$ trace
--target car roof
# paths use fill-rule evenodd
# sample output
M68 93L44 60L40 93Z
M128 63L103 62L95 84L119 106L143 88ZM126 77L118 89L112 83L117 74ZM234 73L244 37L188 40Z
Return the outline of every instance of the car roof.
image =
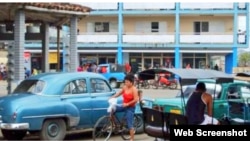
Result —
M100 74L91 72L63 72L59 73L49 73L39 74L35 76L33 76L29 78L24 80L39 80L44 81L46 82L46 86L44 90L47 93L52 95L56 95L59 93L61 93L61 91L64 87L69 82L76 79L93 78L98 78L106 80L108 82L106 78Z
M54 78L52 79L57 80L59 81L63 79L75 79L79 78L79 75L85 75L89 77L97 77L106 78L101 75L97 73L87 72L59 72L61 73L57 72L55 73L42 73L31 77L28 79L36 79L45 80Z

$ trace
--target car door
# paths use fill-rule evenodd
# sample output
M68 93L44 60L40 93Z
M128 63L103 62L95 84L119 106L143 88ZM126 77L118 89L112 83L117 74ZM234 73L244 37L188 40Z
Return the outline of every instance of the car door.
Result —
M87 80L83 78L79 79L78 79L70 81L65 87L64 89L64 93L63 98L65 102L66 112L67 113L72 113L72 112L77 110L79 115L78 114L79 122L78 126L80 127L87 128L91 126L91 99L89 89L87 84Z
M213 98L213 116L217 118L220 118L224 116L228 111L228 105L227 100L223 99L222 93L223 93L222 89L222 85L221 84L211 83L208 86L206 83L207 92L211 94Z
M228 112L229 116L233 118L234 117L242 119L245 119L245 104L244 100L242 96L242 90L244 86L245 88L244 84L243 84L235 83L237 84L233 84L229 85L227 93L228 105L229 107Z
M109 84L106 80L99 78L91 78L90 81L91 87L90 85L91 93L91 101L92 111L91 109L92 116L92 120L93 126L97 120L102 116L107 114L107 109L109 106L108 100L115 92L116 91L112 90Z

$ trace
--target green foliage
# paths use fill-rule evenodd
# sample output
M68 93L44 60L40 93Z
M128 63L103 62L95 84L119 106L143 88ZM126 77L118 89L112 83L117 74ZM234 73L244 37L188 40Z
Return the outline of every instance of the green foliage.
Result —
M250 52L243 52L245 53L240 54L239 58L239 62L242 66L247 67L245 66L250 65Z

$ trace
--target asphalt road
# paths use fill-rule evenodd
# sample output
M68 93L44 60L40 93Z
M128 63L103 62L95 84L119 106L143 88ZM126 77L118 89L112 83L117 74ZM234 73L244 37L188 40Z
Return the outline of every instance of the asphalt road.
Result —
M151 88L152 89L140 89L143 91L143 95L144 97L157 98L167 98L174 97L178 91L179 90L160 89L162 88L160 88L156 90ZM68 133L65 139L66 140L83 140L85 141L92 140L91 136L92 136L91 132L89 131L76 131L78 132ZM135 140L141 141L140 140L148 141L152 141L155 139L144 134L138 134L136 135L135 136ZM7 85L6 81L0 81L0 96L3 96L7 94L7 88L6 90ZM110 137L110 141L115 141L122 140L121 136L117 135ZM39 140L38 136L29 136L29 135L23 140ZM3 139L1 132L0 133L0 140L4 140Z

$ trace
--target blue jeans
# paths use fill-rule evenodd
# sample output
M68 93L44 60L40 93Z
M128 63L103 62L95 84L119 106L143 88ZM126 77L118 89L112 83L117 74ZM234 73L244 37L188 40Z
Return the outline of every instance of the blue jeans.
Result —
M115 113L116 112L124 112L125 114L125 116L127 124L129 130L133 129L134 128L133 124L134 126L134 117L135 107L124 107L119 105L117 106L116 107Z

